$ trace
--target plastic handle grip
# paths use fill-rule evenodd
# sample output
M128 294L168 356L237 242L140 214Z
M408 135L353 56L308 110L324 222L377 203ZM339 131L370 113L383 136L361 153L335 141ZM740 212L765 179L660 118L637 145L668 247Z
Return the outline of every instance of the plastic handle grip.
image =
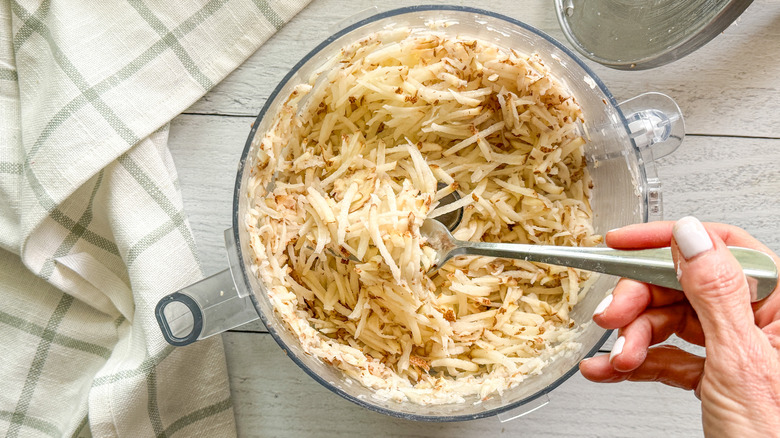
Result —
M161 299L156 306L155 314L166 341L172 345L179 346L187 345L191 343L225 331L259 318L250 298L238 296L230 271L227 269Z
M156 306L155 315L164 337L169 344L176 346L183 346L258 319L259 316L251 298L251 293L246 287L238 288L231 269L241 269L237 266L236 247L232 237L232 229L225 232L228 257L231 267L180 290L161 299Z

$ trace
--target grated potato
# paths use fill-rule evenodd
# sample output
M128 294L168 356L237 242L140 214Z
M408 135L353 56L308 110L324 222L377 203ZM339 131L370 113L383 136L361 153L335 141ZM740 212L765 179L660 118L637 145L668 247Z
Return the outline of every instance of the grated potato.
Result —
M592 229L589 196L592 186L583 154L582 113L575 99L552 76L538 56L507 51L484 41L446 36L435 31L388 30L374 34L347 47L309 82L296 87L264 136L258 136L248 192L251 207L246 218L253 253L252 270L264 282L276 311L300 340L306 352L338 367L347 375L376 390L378 396L424 404L460 402L472 394L484 399L514 386L570 348L576 328L568 313L577 302L586 273L563 267L476 256L456 258L428 277L434 253L418 232L424 219L464 207L464 219L453 235L462 240L592 246L601 241ZM456 189L462 199L441 207L438 201ZM448 185L437 191L437 181Z

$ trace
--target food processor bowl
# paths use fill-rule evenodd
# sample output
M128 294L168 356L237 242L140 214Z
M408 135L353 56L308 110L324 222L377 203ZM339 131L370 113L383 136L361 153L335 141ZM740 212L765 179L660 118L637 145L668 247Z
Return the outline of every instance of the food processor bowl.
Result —
M597 304L616 286L617 278L601 274L592 284L585 298L572 309L571 316L580 328L575 340L580 347L548 364L539 375L530 375L517 386L482 400L476 395L456 404L426 405L380 399L373 390L347 377L339 370L304 352L297 337L288 329L275 312L262 283L249 269L249 238L244 222L250 201L246 192L249 175L262 136L271 126L275 116L296 85L310 82L342 48L372 33L398 27L425 30L434 25L439 32L479 39L527 54L536 53L560 82L572 93L582 108L584 119L582 130L587 142L585 151L594 186L591 200L595 232L602 234L613 228L661 218L662 200L654 160L675 150L683 139L684 127L679 107L669 98L659 93L645 94L619 104L598 77L568 49L547 35L517 20L489 11L453 6L418 6L383 12L357 22L334 34L304 57L279 84L258 116L249 134L238 168L234 195L233 228L225 232L229 269L164 298L157 306L157 317L166 339L173 345L185 345L260 317L270 333L290 358L315 380L339 395L363 407L390 415L413 420L448 421L468 420L497 415L503 420L514 418L547 403L547 394L577 372L581 359L594 355L610 334L590 321Z

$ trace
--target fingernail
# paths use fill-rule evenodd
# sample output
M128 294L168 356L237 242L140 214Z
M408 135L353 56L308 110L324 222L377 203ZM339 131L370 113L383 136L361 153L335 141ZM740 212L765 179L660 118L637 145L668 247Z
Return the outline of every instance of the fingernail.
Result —
M609 357L609 361L612 362L614 358L622 352L625 342L625 338L624 336L620 336L615 342L613 346Z
M613 295L609 294L600 302L594 311L593 316L599 315L599 314L603 313L612 302L613 300Z
M697 255L713 248L712 242L707 232L702 224L698 219L689 216L680 219L675 224L673 230L673 234L679 248L683 256L687 260Z

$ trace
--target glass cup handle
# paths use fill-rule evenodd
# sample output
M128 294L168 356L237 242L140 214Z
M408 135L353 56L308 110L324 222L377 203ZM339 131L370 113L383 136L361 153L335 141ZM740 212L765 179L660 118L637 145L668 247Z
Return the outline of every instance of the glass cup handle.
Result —
M248 293L239 293L230 268L218 273L182 289L161 299L156 306L155 315L165 340L170 344L176 346L183 346L233 328L260 318ZM229 255L235 248L232 238L232 230L226 230L225 234ZM235 268L231 262L231 268Z

